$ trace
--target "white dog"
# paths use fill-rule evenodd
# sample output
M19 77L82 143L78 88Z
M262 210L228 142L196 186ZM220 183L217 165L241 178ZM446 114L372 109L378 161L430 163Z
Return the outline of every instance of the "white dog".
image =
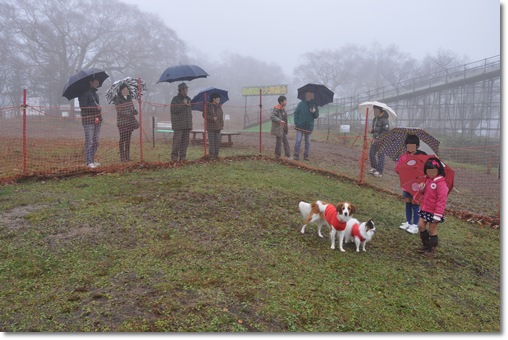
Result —
M371 241L374 235L376 229L374 223L370 218L367 222L360 223L356 218L352 218L348 220L346 225L345 236L345 242L354 242L356 246L356 251L359 252L360 250L360 245L362 245L364 253L366 250L366 243Z
M355 210L355 206L348 202L340 202L335 206L326 202L317 200L319 201L308 203L301 201L299 204L299 209L305 221L301 229L301 234L305 233L306 226L310 223L318 223L318 233L319 237L324 237L321 233L321 229L324 224L328 225L331 241L331 249L335 249L335 244L336 236L338 233L339 241L339 247L340 251L344 252L343 246L344 234L345 236L346 223L351 217Z

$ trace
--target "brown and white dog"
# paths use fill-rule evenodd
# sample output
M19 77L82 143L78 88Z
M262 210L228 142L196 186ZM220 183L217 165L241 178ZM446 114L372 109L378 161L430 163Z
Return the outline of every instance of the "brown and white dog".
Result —
M346 224L345 237L345 242L354 242L356 246L356 252L360 252L360 245L364 246L363 247L363 251L366 251L365 247L367 242L371 241L374 235L376 229L374 223L371 218L368 221L361 223L355 218L350 218Z
M326 202L318 200L312 203L309 203L301 201L299 204L299 209L304 219L304 224L301 229L301 234L305 233L306 226L310 223L318 223L318 233L319 237L324 237L321 233L321 229L324 224L328 225L331 241L331 249L335 249L335 242L337 234L339 238L339 247L340 251L344 252L343 245L344 235L345 237L346 222L349 220L356 209L354 205L348 202L340 202L335 206Z

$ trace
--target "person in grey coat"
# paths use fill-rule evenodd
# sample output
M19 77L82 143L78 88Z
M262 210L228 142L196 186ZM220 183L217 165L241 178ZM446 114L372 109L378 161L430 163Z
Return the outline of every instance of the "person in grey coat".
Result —
M207 104L206 121L206 129L208 134L209 150L209 154L210 158L215 159L219 157L219 152L221 140L221 130L223 129L224 125L223 111L220 103L221 99L220 95L217 93L211 93L210 100ZM204 112L203 114L205 119Z
M288 138L288 118L287 113L285 107L287 103L287 98L284 96L279 96L278 100L278 104L273 109L270 118L272 123L271 130L271 135L276 136L275 155L276 159L281 157L282 145L284 148L284 153L287 158L291 157L290 156L290 150Z
M384 153L380 151L380 147L379 143L377 139L384 133L390 130L389 123L389 118L388 114L382 107L374 105L373 107L374 111L374 118L372 124L372 128L371 132L373 135L373 140L369 152L369 156L371 168L368 172L376 177L382 177L384 169L385 161L385 157Z
M193 127L191 104L191 99L188 95L188 86L184 83L178 84L178 95L172 98L170 110L172 128L174 132L171 159L173 161L185 161L188 145L189 145L190 133Z

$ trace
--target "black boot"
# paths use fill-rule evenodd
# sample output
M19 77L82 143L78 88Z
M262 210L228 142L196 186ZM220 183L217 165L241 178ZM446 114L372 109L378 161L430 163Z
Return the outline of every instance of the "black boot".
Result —
M429 248L425 253L424 251L423 255L429 258L431 258L435 257L437 249L438 243L438 236L436 235L432 236L431 235L428 242Z
M428 230L427 229L422 232L419 233L420 237L422 241L422 246L419 248L417 250L418 253L424 253L429 249L429 245L428 244L430 235L429 234Z

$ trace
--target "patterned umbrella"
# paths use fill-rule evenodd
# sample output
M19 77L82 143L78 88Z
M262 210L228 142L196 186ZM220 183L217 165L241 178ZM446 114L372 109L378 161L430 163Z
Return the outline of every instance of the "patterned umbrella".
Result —
M108 89L105 95L109 103L113 103L117 95L118 95L120 86L125 83L128 87L130 92L133 99L138 99L138 79L130 77L125 78L114 82L110 89ZM145 81L141 81L141 88L143 92L147 90Z
M380 151L396 162L406 150L405 145L406 136L412 134L419 137L421 144L425 143L437 156L440 142L421 128L398 128L394 128L380 136L377 140L380 145ZM422 150L427 152L429 154L428 150Z

